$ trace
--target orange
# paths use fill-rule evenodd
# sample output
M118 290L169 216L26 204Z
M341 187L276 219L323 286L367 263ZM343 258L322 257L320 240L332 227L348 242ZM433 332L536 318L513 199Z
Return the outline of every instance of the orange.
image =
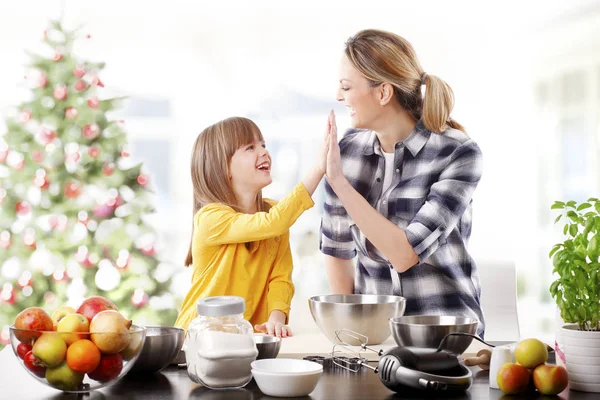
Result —
M67 365L75 372L83 374L91 372L96 369L100 362L101 356L100 350L98 348L93 342L87 339L80 339L68 346L66 358Z

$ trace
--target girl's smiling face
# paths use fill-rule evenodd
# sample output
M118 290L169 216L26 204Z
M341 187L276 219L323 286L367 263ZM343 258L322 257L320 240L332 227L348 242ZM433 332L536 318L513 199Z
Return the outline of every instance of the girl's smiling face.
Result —
M253 142L244 145L236 150L231 159L229 167L229 171L232 187L236 193L256 193L268 185L272 182L271 171L271 158L264 141L259 138L255 138Z

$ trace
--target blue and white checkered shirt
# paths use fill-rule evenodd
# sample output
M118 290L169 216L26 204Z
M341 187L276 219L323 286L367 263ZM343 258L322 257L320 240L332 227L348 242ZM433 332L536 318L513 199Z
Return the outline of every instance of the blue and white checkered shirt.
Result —
M406 315L421 315L426 314L464 316L479 320L478 333L483 338L484 320L480 305L480 285L476 266L467 249L467 244L471 231L472 195L481 177L482 169L482 154L477 144L467 134L451 128L441 134L431 133L420 120L408 138L396 144L394 174L390 187L382 193L385 160L375 131L350 129L340 141L343 172L352 186L381 214L405 231L408 239L419 258L419 263L403 273L397 273L388 261L366 238L353 222L330 185L326 182L325 212L321 224L321 252L337 258L351 259L358 255L355 273L354 293L364 294L391 294L406 297Z

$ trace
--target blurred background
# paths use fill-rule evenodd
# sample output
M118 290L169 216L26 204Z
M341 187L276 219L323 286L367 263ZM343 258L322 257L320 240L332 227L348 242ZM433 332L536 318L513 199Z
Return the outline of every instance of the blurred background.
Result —
M549 209L554 200L582 200L600 193L600 1L514 1L492 2L466 1L425 1L413 2L371 1L362 3L332 2L221 1L218 6L192 1L25 1L0 3L0 110L5 111L18 104L28 90L22 86L27 50L36 51L50 19L60 19L67 28L83 25L82 31L92 36L74 49L76 55L107 64L101 76L105 86L101 96L128 96L117 116L124 120L132 159L143 162L155 194L156 212L146 219L157 232L156 251L171 277L170 290L174 298L168 307L177 307L189 286L191 270L182 267L191 234L192 194L189 166L191 144L205 126L232 115L248 116L260 126L273 159L273 182L265 191L266 195L280 200L298 181L313 162L329 108L337 112L339 130L349 127L345 108L335 101L338 64L345 40L360 29L375 28L393 31L411 41L425 71L446 80L454 90L456 103L453 115L479 144L484 154L484 176L474 196L474 220L470 249L483 274L493 277L497 263L515 264L517 276L518 315L522 337L537 336L551 341L555 327L555 305L548 291L553 271L548 255L551 246L561 240L560 227L553 228L555 214ZM305 315L307 296L328 293L322 256L318 249L323 193L322 186L315 195L316 206L301 217L291 230L295 263L294 278L296 289L291 324L298 332L313 322L293 314ZM0 247L0 275L6 269Z

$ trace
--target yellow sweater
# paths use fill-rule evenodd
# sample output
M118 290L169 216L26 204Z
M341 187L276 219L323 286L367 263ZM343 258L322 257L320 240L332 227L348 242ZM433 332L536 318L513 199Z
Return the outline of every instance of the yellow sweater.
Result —
M289 240L289 228L304 211L315 205L303 184L299 183L283 200L272 206L269 212L258 212L254 214L246 214L237 212L228 206L216 203L206 205L195 214L192 247L193 270L192 285L184 300L175 325L186 330L193 319L197 317L196 304L198 299L213 296L231 295L243 297L246 303L246 311L243 316L254 325L266 322L272 310L280 310L288 316L294 289L291 276L293 266ZM259 242L248 250L245 242Z

